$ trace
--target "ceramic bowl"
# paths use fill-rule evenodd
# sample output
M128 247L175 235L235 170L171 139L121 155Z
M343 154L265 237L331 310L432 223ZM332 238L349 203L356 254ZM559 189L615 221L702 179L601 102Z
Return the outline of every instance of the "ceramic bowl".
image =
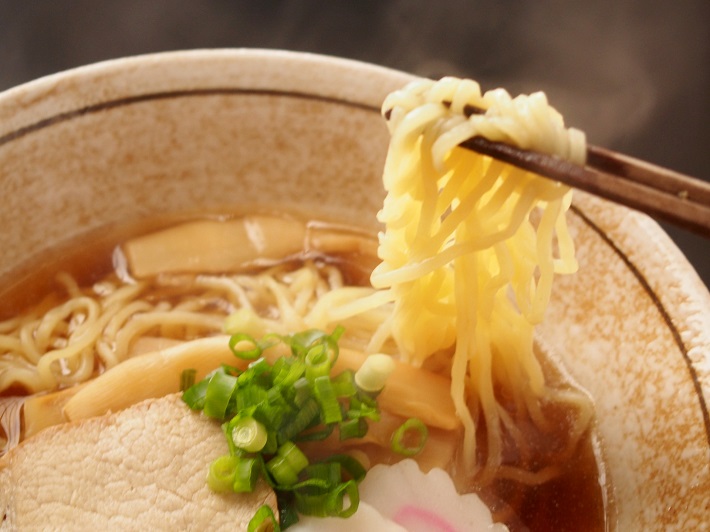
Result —
M389 136L379 110L385 95L412 79L408 74L358 62L299 53L256 50L206 50L149 55L106 62L43 78L0 94L0 198L0 280L16 279L37 268L37 259L59 243L123 223L179 212L227 212L267 205L330 216L340 221L377 229L375 217L384 196L380 178ZM577 275L557 279L552 303L540 333L546 343L562 357L571 375L594 396L620 530L710 529L710 295L684 257L658 225L646 216L578 192L569 216L581 266Z

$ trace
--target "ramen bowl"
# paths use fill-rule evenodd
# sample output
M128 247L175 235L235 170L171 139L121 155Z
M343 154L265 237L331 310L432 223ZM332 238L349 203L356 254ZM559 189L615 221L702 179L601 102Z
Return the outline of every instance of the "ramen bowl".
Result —
M348 60L291 52L255 50L207 50L157 54L104 62L40 79L0 94L0 227L0 280L11 295L13 283L32 278L34 290L22 290L3 301L2 313L7 316L42 292L51 263L61 259L52 252L67 242L100 241L111 229L181 213L219 213L268 208L321 217L375 231L384 193L381 178L389 135L379 109L386 95L414 78L408 74ZM612 520L618 530L708 529L710 518L710 295L691 266L660 227L646 216L577 191L568 217L581 265L576 275L557 277L551 304L538 334L546 347L560 358L568 372L594 399L604 463L601 481L610 484Z

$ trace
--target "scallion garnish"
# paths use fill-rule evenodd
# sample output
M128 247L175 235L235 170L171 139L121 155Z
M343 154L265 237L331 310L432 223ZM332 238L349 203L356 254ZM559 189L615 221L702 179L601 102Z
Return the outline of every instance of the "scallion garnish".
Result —
M260 423L252 417L247 416L242 418L235 417L236 423L230 424L232 439L236 447L248 453L257 453L263 449L267 441L268 436L266 428Z
M247 532L263 532L269 530L273 530L273 532L280 532L281 529L277 520L270 506L263 504L257 511L248 524Z
M366 435L368 427L365 418L360 417L360 418L345 420L339 424L339 429L340 439L344 440L352 438L362 438Z
M254 489L260 473L260 463L257 458L251 457L240 457L237 462L233 485L233 491L237 493L252 492Z
M260 475L276 491L281 513L292 524L296 511L308 515L348 517L356 511L359 503L358 484L364 477L365 468L352 457L338 455L317 463L311 463L295 442L327 438L337 427L340 439L361 438L368 432L368 420L377 421L380 416L374 394L380 391L391 369L387 361L376 357L364 371L365 391L358 384L358 376L349 370L333 376L332 369L339 353L338 341L345 330L339 326L330 334L314 329L287 336L268 335L258 341L248 334L236 333L230 337L229 346L236 357L252 361L244 371L225 365L183 391L183 400L192 408L222 421L230 454L219 458L209 468L208 483L214 491L252 491ZM262 526L279 526L269 506L259 509L249 525L249 530L260 530ZM280 340L290 347L291 355L279 357L272 365L261 355L274 345ZM413 429L407 425L401 433Z
M217 371L211 377L207 386L203 411L207 416L219 419L224 419L231 397L237 386L237 378L222 371Z
M394 369L395 363L391 357L383 354L371 354L365 361L359 370L355 373L355 382L359 388L366 392L374 394L379 393L383 388L387 379Z
M209 379L203 379L183 392L182 399L192 410L203 410L205 403L206 391L209 383Z
M180 389L181 393L185 391L189 388L194 385L196 376L196 371L193 367L193 369L186 369L181 372Z
M275 457L266 463L266 468L272 475L277 485L290 486L297 482L299 473L308 466L308 459L294 443L287 442L279 447Z
M234 355L242 359L251 360L259 358L262 353L262 349L253 337L245 333L238 333L231 336L229 342L229 346Z
M239 457L231 455L226 455L220 457L213 461L210 467L207 479L209 487L216 492L223 492L232 491Z
M409 418L394 432L392 439L392 450L405 456L412 456L418 454L423 448L428 437L428 430L425 424L420 420L416 418Z
M321 409L321 417L324 424L338 423L343 420L339 402L334 391L330 377L326 376L322 376L316 378L313 382L314 393Z

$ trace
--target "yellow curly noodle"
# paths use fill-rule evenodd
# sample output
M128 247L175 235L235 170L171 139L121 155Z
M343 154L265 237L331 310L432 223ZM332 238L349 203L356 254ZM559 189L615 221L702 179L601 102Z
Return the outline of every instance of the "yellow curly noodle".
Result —
M239 309L242 322L238 325L257 335L269 332L284 334L307 328L329 326L323 320L323 303L332 289L343 287L342 275L336 266L307 263L293 271L285 265L276 266L256 275L212 275L160 274L152 284L147 281L125 284L103 281L87 288L79 288L73 278L63 273L59 278L69 298L65 301L54 305L41 304L19 317L0 323L0 392L17 383L34 393L85 382L102 369L112 368L132 355L134 347L141 338L170 338L182 341L221 333L227 316ZM358 333L358 325L352 323L353 335L366 336L367 332ZM358 288L351 288L353 294L358 295Z
M389 96L382 105L392 135L383 180L387 195L378 218L386 227L380 236L378 254L382 262L371 275L372 285L386 293L395 304L389 330L405 359L417 365L441 350L453 350L451 363L452 395L465 430L463 457L468 471L476 468L476 426L480 415L486 423L487 457L478 478L485 484L502 465L503 427L515 436L515 424L496 398L497 388L515 398L516 409L527 409L535 423L545 424L538 402L557 393L547 389L541 365L534 353L534 326L542 320L548 303L554 274L576 272L575 251L564 218L572 200L569 187L457 146L465 140L479 135L525 148L558 155L578 163L583 162L586 150L584 133L564 127L562 116L549 106L543 93L512 98L502 88L482 94L475 81L446 78L439 81L420 80ZM560 398L583 409L589 408L584 397L576 393ZM482 110L467 117L469 106ZM587 413L579 416L580 423L589 422Z

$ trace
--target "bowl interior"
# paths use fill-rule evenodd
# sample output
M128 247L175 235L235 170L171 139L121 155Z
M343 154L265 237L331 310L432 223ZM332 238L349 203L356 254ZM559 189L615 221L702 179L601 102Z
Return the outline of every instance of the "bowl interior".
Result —
M384 196L380 179L389 137L379 109L386 94L412 79L406 74L346 60L287 52L251 50L177 52L112 61L44 78L0 95L0 192L5 199L0 222L0 279L19 278L37 267L36 258L55 244L127 222L175 214L232 212L254 208L316 215L376 230L376 215ZM581 193L576 195L570 219L578 250L580 273L558 279L549 313L539 332L548 348L562 358L572 376L593 395L597 406L598 426L614 491L620 530L708 525L707 496L710 491L710 422L706 400L710 383L710 296L687 262L657 225L644 216Z

